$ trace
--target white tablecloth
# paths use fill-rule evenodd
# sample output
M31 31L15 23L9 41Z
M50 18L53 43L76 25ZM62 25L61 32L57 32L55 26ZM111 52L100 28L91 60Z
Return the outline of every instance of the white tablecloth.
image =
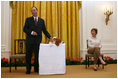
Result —
M39 74L42 75L58 74L65 74L65 44L61 44L60 46L56 46L54 43L52 47L48 44L40 44L39 59Z

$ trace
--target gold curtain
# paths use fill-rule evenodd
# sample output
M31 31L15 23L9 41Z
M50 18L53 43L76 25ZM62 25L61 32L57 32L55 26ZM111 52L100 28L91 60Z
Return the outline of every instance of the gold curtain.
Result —
M11 51L13 55L14 53L14 39L25 39L26 37L25 33L23 33L23 29L25 21L26 18L32 16L31 11L31 7L35 6L36 7L38 8L38 16L44 19L45 20L45 24L48 31L52 37L59 37L66 45L66 57L70 56L71 57L80 57L80 47L79 24L79 10L81 6L81 2L79 1L12 1L10 5L11 5L12 9L12 19L11 36ZM43 34L42 43L46 43L48 40L48 38L42 33Z

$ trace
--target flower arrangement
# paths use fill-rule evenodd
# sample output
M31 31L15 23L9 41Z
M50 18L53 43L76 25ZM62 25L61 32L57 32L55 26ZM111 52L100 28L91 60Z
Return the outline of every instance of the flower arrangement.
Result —
M9 62L8 58L3 57L2 59L1 57L1 67L6 67L10 66L10 60ZM16 62L17 66L25 66L26 62L26 60L24 59L16 59ZM34 65L34 61L35 57L32 57L31 61L31 65ZM11 66L15 66L15 59L13 59L11 63Z
M82 61L83 58L81 56L80 60L77 56L76 58L71 57L67 57L66 60L66 65L80 65Z
M70 57L66 57L66 65L85 65L86 64L86 60L82 60L84 59L81 57L80 58L76 57L77 58ZM1 57L1 67L9 67L10 65L10 60L9 62L8 58L3 57L2 59ZM106 62L109 64L117 64L117 60L112 58L108 56L104 56L105 63ZM25 66L26 62L26 60L24 59L16 59L16 61L17 66ZM94 59L95 58L91 57L89 59L89 64L93 64L94 63ZM31 60L31 65L34 65L34 61L35 57L33 56ZM15 66L15 63L14 65L15 61L15 60L12 60L11 65L11 66Z
M104 56L105 63L106 62L109 64L113 64L117 63L117 60L112 58L108 56Z
M1 57L1 65L2 67L6 67L9 66L10 62L9 60L8 62L8 58L3 57L2 59Z

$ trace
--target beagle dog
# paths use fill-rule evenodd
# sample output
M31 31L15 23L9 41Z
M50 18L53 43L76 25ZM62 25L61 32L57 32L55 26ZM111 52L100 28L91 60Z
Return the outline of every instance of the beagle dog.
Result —
M65 43L61 41L62 40L56 37L53 37L53 42L50 41L49 43L52 47L54 43L56 46L60 46L58 45Z

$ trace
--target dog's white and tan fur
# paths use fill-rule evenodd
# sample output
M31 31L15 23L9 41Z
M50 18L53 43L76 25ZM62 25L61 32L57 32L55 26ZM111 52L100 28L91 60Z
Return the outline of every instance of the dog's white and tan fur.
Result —
M50 41L49 43L52 47L54 43L56 46L60 46L59 45L64 43L62 42L61 39L54 37L53 38L53 42Z

